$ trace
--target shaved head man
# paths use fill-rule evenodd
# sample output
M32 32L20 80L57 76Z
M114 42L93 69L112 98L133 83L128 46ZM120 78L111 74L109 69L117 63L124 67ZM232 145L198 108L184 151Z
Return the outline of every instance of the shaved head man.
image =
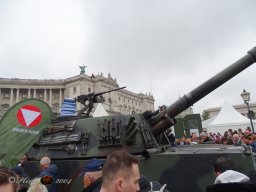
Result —
M105 161L103 168L102 183L101 192L136 192L140 190L139 184L138 182L140 178L140 174L138 164L139 164L139 160L134 156L124 151L118 151L111 153L107 158L106 163Z

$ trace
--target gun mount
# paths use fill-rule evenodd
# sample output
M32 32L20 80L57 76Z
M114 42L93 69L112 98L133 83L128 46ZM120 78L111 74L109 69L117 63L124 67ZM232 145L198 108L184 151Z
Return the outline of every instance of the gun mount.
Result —
M95 93L90 93L86 95L81 95L75 98L75 101L79 102L85 106L84 108L80 110L80 111L77 115L77 116L79 119L86 110L87 112L85 117L89 118L89 115L93 108L93 104L96 103L101 103L105 101L103 94L109 93L115 91L126 88L127 87L120 87L122 88L118 88L103 92Z
M124 87L104 92L78 96L75 101L80 102L85 106L76 118L68 119L64 121L53 121L46 129L44 133L32 147L28 151L28 160L25 169L31 177L37 176L39 172L39 164L38 159L47 154L57 166L62 168L59 177L72 179L71 185L62 185L60 190L64 192L75 191L80 191L82 188L82 181L76 182L84 164L88 159L96 157L104 159L111 151L125 149L131 153L138 156L141 160L140 166L141 172L150 178L159 181L163 184L167 184L167 189L171 191L189 191L200 192L205 191L206 186L214 181L211 164L217 157L224 156L228 156L234 160L240 166L238 170L249 175L254 168L255 160L250 156L245 156L242 147L230 147L223 145L207 145L185 146L170 147L170 144L162 145L157 138L176 122L175 117L180 113L245 69L256 62L256 47L247 52L248 54L173 103L169 107L163 106L154 112L145 112L141 114L106 116L102 117L90 118L89 114L95 102L102 101L102 94L124 88ZM82 113L87 110L86 118L82 117ZM256 183L255 172L252 177Z

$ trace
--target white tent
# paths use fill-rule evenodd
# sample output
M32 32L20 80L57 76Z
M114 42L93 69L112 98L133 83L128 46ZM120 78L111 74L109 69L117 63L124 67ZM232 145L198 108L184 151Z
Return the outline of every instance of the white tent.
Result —
M108 116L109 115L106 111L101 103L98 103L92 115L93 117Z
M248 126L251 127L250 120L250 119L242 115L232 106L225 100L222 106L220 111L216 117L207 125L204 125L207 130L207 132L211 132L216 133L218 132L222 134L229 129L236 130L237 130L240 128L244 131ZM253 122L255 128L256 123L255 119Z

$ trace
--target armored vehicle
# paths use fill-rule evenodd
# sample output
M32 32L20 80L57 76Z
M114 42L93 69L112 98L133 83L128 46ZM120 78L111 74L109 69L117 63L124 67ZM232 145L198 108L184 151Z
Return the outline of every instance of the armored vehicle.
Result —
M104 160L108 154L115 150L120 150L124 149L137 156L140 160L140 171L151 180L156 180L163 184L167 184L168 191L187 192L187 191L200 192L205 191L208 184L213 184L215 177L212 170L212 164L219 156L228 156L234 160L239 171L249 175L254 182L256 181L255 177L255 158L251 152L247 153L243 147L237 147L229 145L209 144L204 144L180 146L173 146L169 143L165 133L167 129L174 125L176 121L175 117L183 111L239 73L251 65L256 61L256 48L253 48L242 58L197 87L193 90L176 101L169 106L163 106L154 112L146 111L140 114L106 116L94 118L90 117L90 113L93 107L93 103L101 102L103 93L94 93L79 96L74 100L83 104L84 108L76 116L69 116L59 117L53 120L43 131L27 152L28 156L28 160L25 164L25 172L32 177L36 176L40 173L39 160L43 155L48 155L59 168L59 173L58 177L63 180L59 186L60 192L82 191L82 180L79 176L85 163L90 159L96 157Z

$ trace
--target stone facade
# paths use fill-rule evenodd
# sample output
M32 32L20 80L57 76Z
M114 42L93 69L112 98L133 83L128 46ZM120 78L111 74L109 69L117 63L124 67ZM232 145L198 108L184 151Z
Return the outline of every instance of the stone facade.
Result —
M64 98L74 98L80 95L108 91L119 87L115 79L112 78L110 74L106 78L102 74L89 76L85 74L81 74L76 76L65 79L60 79L56 80L50 79L45 80L37 79L29 79L7 78L0 78L0 117L13 105L21 100L29 98L35 98L43 100L48 103L54 113L58 114L60 111L60 106L62 105ZM154 111L154 97L150 94L137 94L124 89L104 94L105 101L103 105L105 109L110 115L125 114L132 114L133 110L136 113L140 113L147 110ZM77 106L78 111L84 106L80 102Z

